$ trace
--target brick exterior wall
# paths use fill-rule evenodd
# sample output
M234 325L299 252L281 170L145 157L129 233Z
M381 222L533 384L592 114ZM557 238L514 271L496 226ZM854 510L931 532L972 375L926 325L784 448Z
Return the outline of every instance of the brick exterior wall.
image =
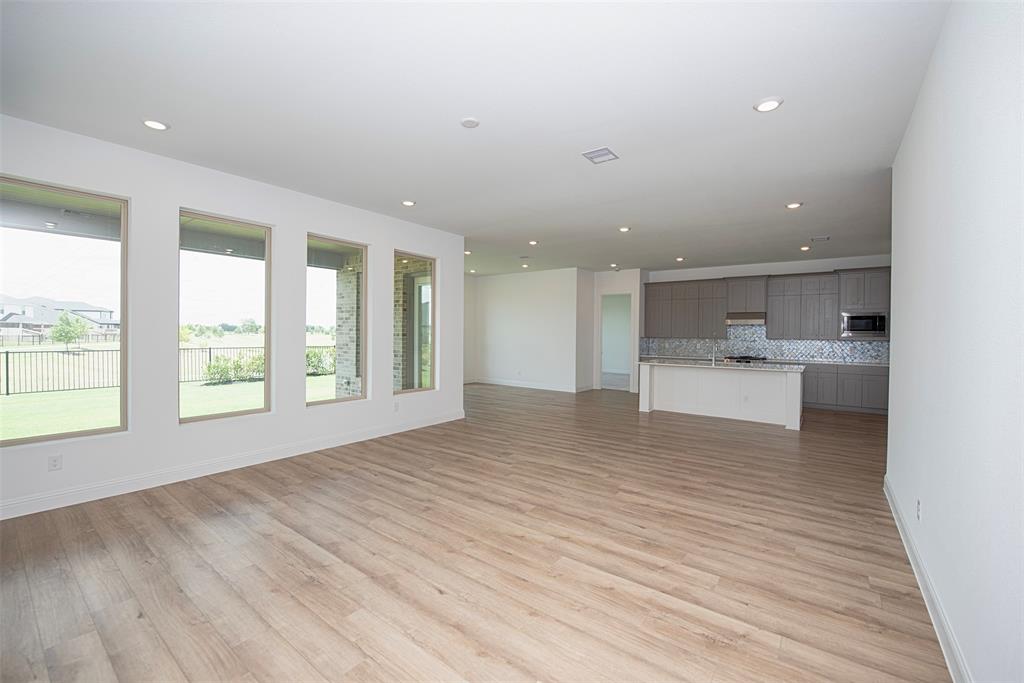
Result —
M336 398L358 396L362 394L363 380L361 376L362 342L360 331L362 324L362 259L357 257L351 260L345 269L336 272L336 310L335 377Z
M406 364L411 361L415 349L412 349L413 339L409 336L410 322L413 312L408 307L409 298L406 291L409 275L431 274L434 264L433 260L420 258L396 252L395 257L393 299L394 312L393 343L394 352L393 371L393 388L397 391L402 389L419 388L415 381L407 386L405 380ZM432 292L432 297L436 294Z

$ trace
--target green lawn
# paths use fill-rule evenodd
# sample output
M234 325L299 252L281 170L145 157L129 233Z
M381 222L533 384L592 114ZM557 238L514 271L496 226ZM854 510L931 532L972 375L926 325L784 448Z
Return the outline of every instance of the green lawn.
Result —
M113 427L119 423L118 388L103 388L0 396L0 441L49 434ZM260 408L263 404L263 382L240 382L222 385L207 385L200 383L183 383L179 385L182 417L186 417ZM334 375L306 377L308 402L335 398Z

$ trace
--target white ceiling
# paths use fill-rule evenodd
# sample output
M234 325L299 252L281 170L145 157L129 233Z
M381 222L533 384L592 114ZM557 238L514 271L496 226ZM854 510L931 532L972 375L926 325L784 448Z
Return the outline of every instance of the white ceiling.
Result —
M6 113L463 234L472 253L466 264L482 274L515 271L526 254L533 267L676 268L675 256L687 256L686 267L793 260L810 236L828 234L833 239L806 255L813 258L889 253L890 233L890 168L946 10L946 3L568 4L216 4L3 2L2 109ZM622 159L593 166L580 153L609 145ZM754 102L778 94L786 103L772 114L755 113ZM172 130L159 134L140 125L146 117L168 122ZM473 131L459 125L469 115L482 121ZM807 202L796 212L783 208L788 201Z

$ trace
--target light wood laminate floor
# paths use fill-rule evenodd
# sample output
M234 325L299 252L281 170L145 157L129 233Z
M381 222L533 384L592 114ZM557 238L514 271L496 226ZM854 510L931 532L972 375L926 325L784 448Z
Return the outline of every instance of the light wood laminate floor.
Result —
M948 680L940 649L882 492L886 422L882 417L807 410L804 430L664 413L638 414L635 394L599 390L579 395L468 385L466 420L2 522L2 680L394 681L835 681Z

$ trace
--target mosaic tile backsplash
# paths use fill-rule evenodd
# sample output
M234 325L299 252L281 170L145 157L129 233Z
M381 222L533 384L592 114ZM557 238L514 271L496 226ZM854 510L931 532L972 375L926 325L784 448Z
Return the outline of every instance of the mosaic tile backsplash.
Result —
M743 355L764 356L770 359L820 361L835 363L889 363L889 341L789 340L771 340L766 338L766 328L762 325L743 325L728 327L728 339L717 341L717 355ZM715 340L696 339L641 338L640 343L640 356L708 357L714 347Z

